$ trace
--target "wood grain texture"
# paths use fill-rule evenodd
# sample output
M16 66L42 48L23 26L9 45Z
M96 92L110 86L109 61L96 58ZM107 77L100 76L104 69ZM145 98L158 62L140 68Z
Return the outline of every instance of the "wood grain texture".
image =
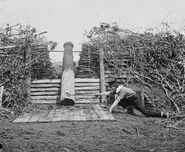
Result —
M31 113L26 113L20 116L16 119L12 122L27 122L30 118L32 115Z
M47 84L31 84L31 88L60 88L61 85L57 83L56 84L54 83L47 83L49 84L45 83Z
M0 109L2 106L2 100L3 94L4 86L1 86L0 89Z
M38 113L36 114L32 114L31 117L26 121L29 122L37 122L41 116L42 113Z
M100 90L100 86L94 86L90 87L88 86L86 87L75 87L75 90Z
M62 110L61 109L57 109L54 114L52 121L61 121L62 119Z
M24 115L20 116L12 122L46 122L65 121L100 121L102 120L109 121L107 120L111 121L115 120L115 119L111 113L106 109L104 109L98 104L94 104L92 105L88 105L88 108L83 107L86 105L81 106L81 108L77 107L75 107L71 109L66 109L66 107L62 107L58 109L49 109L36 114L30 113L25 113Z
M42 99L44 100L40 99L37 99L39 100L33 100L30 102L35 103L49 104L56 104L57 102L56 98L55 100L48 100Z
M31 88L31 92L59 92L60 88L56 88L55 87L51 88Z
M59 93L55 91L56 92L52 92L46 91L47 92L42 91L44 92L31 92L31 96L48 96L55 95L55 96L59 95Z
M32 81L32 84L45 84L49 83L50 85L50 83L55 84L53 83L60 84L61 80L59 79L43 79L45 80L41 79L43 80L36 80Z
M43 116L42 114L39 120L39 122L51 122L53 120L55 112L55 110L52 110L47 113L48 112L44 112Z
M100 86L100 83L98 82L93 82L95 83L90 82L92 83L84 82L82 83L75 83L75 87L90 86L88 87L95 86Z

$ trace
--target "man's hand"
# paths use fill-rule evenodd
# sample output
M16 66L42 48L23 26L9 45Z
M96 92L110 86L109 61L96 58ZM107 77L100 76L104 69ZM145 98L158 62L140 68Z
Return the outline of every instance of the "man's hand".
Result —
M116 99L112 105L110 106L109 111L111 114L112 112L112 110L116 107L120 100Z
M110 106L109 111L111 114L112 112L112 108Z

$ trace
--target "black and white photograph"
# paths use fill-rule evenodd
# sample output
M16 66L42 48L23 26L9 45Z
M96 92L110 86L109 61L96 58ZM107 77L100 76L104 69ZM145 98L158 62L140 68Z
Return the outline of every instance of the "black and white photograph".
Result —
M185 152L185 0L180 0L0 0L0 152Z

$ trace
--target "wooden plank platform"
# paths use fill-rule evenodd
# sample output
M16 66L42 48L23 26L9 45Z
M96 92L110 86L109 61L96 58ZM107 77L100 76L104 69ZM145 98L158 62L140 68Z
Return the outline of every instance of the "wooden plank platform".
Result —
M27 122L25 123L32 122L46 122L73 121L90 121L107 120L111 121L115 120L114 116L110 113L109 113L107 109L101 108L103 107L99 104L92 104L87 107L84 105L79 108L78 105L76 108L75 106L71 107L60 107L56 109L53 109L42 111L38 113L38 111L36 114L29 112L31 113L26 113L20 116L13 121L14 122Z

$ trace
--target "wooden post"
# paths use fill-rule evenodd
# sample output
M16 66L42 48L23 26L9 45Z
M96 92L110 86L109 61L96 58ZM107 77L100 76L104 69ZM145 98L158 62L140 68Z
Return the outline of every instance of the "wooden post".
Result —
M0 89L0 108L2 108L2 100L4 87L5 86L1 86Z
M60 100L62 105L74 105L75 101L75 86L74 71L73 54L72 50L73 48L73 43L71 42L66 42L65 44L64 42L64 47L63 64L63 68L61 82L61 96Z
M105 92L106 90L105 78L104 63L104 51L102 47L99 51L99 58L100 72L100 78L101 92ZM106 100L106 96L101 96L101 103L106 103L107 101Z
M0 38L0 48L2 46L1 37Z
M31 101L31 71L27 71L25 75L26 86L27 98L27 102L30 103ZM26 51L26 57L25 64L28 65L30 64L31 60L31 49L29 45Z

